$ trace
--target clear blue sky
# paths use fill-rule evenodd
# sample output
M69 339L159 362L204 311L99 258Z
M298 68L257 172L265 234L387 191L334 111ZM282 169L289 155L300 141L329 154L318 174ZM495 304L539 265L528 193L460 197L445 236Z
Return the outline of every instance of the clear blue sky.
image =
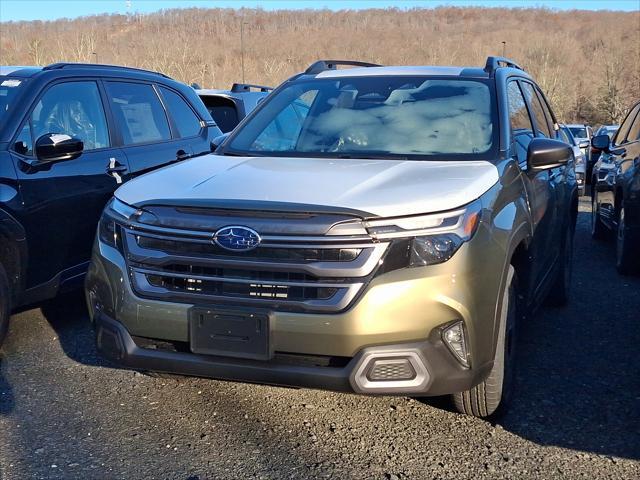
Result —
M243 7L260 7L266 10L312 8L328 8L333 10L348 9L397 7L402 8L424 7L431 8L443 5L501 7L534 7L539 6L561 10L580 9L597 10L601 9L629 11L640 11L640 0L450 0L395 1L389 0L277 0L269 1L247 0L159 0L117 0L0 0L0 21L39 20L53 20L59 18L74 18L80 16L105 13L120 13L133 12L148 13L164 9L173 8L200 7L204 8L225 7L239 8Z

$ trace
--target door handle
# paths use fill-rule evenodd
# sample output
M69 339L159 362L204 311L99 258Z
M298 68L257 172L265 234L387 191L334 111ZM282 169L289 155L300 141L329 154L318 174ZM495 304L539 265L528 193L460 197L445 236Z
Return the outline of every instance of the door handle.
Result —
M176 152L176 159L177 161L181 161L186 159L189 158L189 154L185 151L181 149Z
M106 173L111 176L115 179L117 184L121 184L123 182L121 174L128 170L127 166L119 163L113 156L109 160L109 164L106 170Z

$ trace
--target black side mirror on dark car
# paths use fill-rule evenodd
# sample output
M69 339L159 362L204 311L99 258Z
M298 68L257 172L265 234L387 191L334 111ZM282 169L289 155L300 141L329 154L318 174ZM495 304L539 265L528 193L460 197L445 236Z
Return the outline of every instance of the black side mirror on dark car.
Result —
M35 145L35 153L37 158L40 163L46 163L67 160L71 160L77 158L82 154L84 146L83 141L79 139L66 134L58 133L47 133L38 138Z
M610 145L610 140L609 136L605 134L594 136L591 140L591 144L592 148L598 151L603 151L608 152Z
M534 138L529 144L527 154L527 163L529 168L533 170L542 170L557 167L566 164L571 157L572 153L572 148L563 142L558 140L543 138Z

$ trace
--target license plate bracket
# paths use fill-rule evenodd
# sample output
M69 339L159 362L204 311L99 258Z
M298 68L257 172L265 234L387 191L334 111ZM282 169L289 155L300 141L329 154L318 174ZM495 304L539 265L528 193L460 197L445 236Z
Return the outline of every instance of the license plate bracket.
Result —
M191 350L193 353L259 360L269 360L272 356L270 341L271 333L270 314L262 312L217 308L203 308L195 307L190 310L189 326Z

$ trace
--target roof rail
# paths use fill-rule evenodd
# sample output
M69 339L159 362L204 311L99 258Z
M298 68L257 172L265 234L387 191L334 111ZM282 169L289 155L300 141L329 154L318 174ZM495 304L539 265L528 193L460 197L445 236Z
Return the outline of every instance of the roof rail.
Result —
M305 70L304 74L317 74L327 70L335 70L338 65L352 66L357 67L379 67L383 65L381 65L372 63L355 61L345 60L319 60L314 63Z
M273 90L273 87L252 84L238 83L234 83L230 91L235 93L242 92L249 92L252 88L257 89L262 92L269 92Z
M57 62L43 67L43 70L55 70L67 68L104 68L134 71L143 73L147 73L159 75L166 78L172 78L162 73L133 67L117 65L103 64L83 63L61 62Z
M494 73L496 69L502 66L519 69L519 70L526 71L522 67L513 61L505 57L497 56L488 56L484 69L485 72L490 73Z

